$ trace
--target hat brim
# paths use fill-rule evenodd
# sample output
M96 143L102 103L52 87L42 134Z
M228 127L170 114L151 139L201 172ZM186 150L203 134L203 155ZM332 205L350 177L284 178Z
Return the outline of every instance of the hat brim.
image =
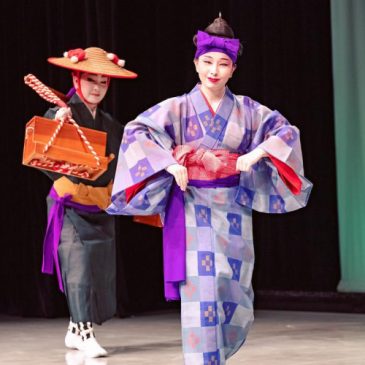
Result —
M74 71L85 72L95 74L99 74L107 76L114 78L128 78L132 79L137 77L138 75L135 73L119 66L114 63L107 58L106 52L98 48L89 48L85 50L86 54L86 59L83 60L76 63L71 62L70 58L64 57L51 57L47 59L48 62L54 65L68 69Z

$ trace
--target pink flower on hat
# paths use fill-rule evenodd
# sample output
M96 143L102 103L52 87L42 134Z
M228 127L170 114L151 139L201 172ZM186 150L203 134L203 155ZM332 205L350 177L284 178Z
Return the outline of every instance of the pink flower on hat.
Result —
M64 52L63 56L69 58L72 63L77 63L85 59L86 59L86 54L84 50L80 48L72 50L71 50Z
M122 68L125 66L125 60L121 59L118 58L118 56L112 53L108 53L107 56L108 59Z

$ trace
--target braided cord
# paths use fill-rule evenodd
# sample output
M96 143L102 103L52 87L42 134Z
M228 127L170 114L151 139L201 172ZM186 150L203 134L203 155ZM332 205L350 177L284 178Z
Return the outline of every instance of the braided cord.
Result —
M24 77L24 81L26 85L27 85L37 92L41 97L47 101L57 105L61 107L67 107L67 104L63 101L51 91L51 90L32 74L28 74L28 75Z
M59 132L63 126L66 120L75 126L79 135L83 142L90 152L94 157L96 161L97 167L100 167L100 158L97 154L85 135L81 128L79 126L76 121L71 118L62 118L59 122L59 123L56 129L48 142L45 146L43 152L46 153L53 143Z

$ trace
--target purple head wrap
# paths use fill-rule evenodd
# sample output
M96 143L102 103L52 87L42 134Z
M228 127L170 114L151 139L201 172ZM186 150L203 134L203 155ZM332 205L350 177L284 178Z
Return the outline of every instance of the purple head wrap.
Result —
M217 36L214 36L202 31L198 31L197 36L197 49L195 55L196 60L202 55L209 52L220 52L224 53L232 59L233 63L236 63L238 53L240 45L239 39L226 38Z

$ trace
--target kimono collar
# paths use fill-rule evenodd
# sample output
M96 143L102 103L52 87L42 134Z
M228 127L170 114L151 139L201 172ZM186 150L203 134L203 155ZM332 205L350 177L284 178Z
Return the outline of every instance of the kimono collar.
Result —
M76 92L69 100L68 105L74 107L73 112L73 116L74 118L80 126L96 129L101 128L100 113L99 107L97 107L95 111L95 115L93 115L91 111L87 106L82 100Z
M224 134L225 129L234 106L234 97L230 90L226 87L224 96L214 116L213 115L200 89L199 84L197 84L188 96L191 101L196 114L206 131L206 133L203 141L203 145L208 148L212 148L217 145L217 141L222 139Z
M208 111L211 111L205 97L200 89L200 83L198 83L191 91L189 94L193 103L195 110L198 114ZM233 94L226 85L225 93L219 106L215 114L219 114L223 117L228 118L233 106ZM210 112L211 116L214 115Z

